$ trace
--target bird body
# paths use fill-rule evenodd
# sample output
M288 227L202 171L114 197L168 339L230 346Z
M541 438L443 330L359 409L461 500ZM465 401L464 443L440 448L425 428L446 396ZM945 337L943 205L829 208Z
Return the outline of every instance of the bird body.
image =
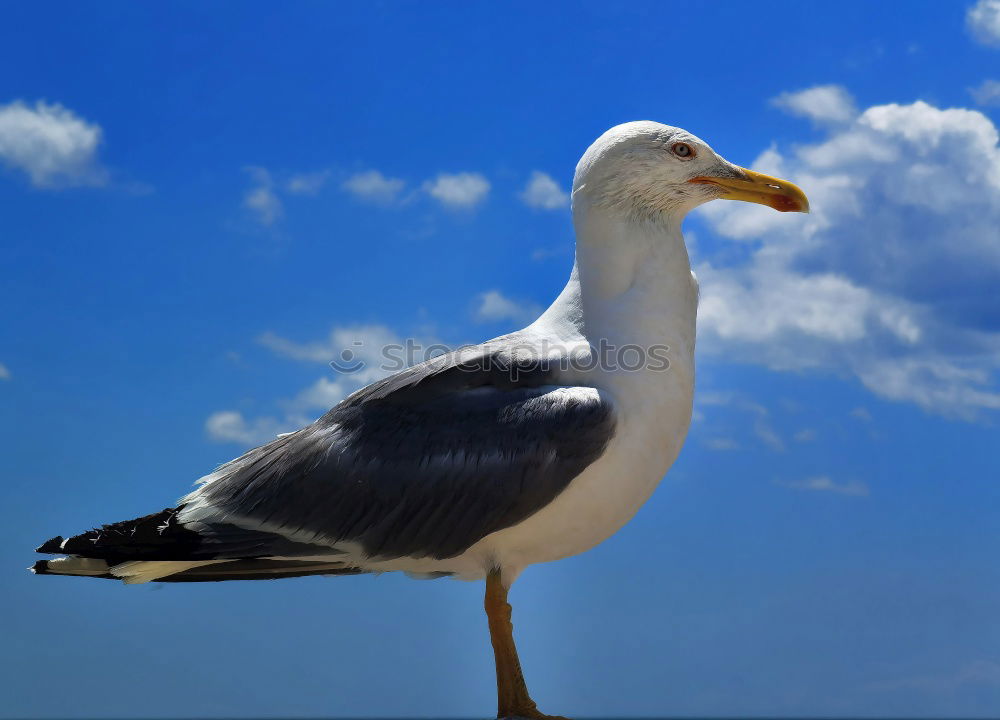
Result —
M504 581L511 584L526 566L566 558L594 547L624 526L648 499L678 455L690 424L693 395L695 320L698 290L679 229L645 223L620 229L588 217L577 224L578 232L620 232L643 250L621 261L616 285L605 285L600 296L591 298L581 282L579 267L575 267L567 284L554 303L535 322L520 332L519 342L532 347L549 347L562 358L580 350L575 362L553 373L554 392L568 395L598 392L613 408L617 427L602 455L570 482L558 496L525 520L484 537L459 556L447 559L399 558L378 562L377 569L432 574L446 572L460 579L481 580L493 567L501 568ZM601 349L663 348L669 363L660 362L654 367L637 366L636 357L622 367L622 358L596 358ZM577 265L599 262L584 249ZM643 243L633 242L645 234ZM603 235L599 248L608 241Z
M686 131L649 121L613 127L591 146L578 164L573 189L573 217L577 240L575 264L564 290L536 321L520 331L419 364L355 392L311 425L254 449L209 474L174 508L65 539L56 536L37 550L67 556L35 564L35 573L118 578L128 583L205 581L402 571L415 576L487 580L486 608L497 662L499 715L542 717L528 696L513 642L506 591L525 567L582 553L619 531L648 499L681 450L692 417L697 287L680 227L685 214L696 205L718 198L748 200L783 210L808 210L804 194L794 185L731 165Z

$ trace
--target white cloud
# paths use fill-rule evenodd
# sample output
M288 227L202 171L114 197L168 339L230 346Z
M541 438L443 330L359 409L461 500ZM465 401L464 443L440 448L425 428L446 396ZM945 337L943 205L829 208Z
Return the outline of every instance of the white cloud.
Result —
M205 428L208 437L212 440L218 442L230 442L245 445L258 445L274 439L279 433L293 431L296 427L281 423L274 418L266 417L259 418L249 421L238 411L227 410L213 413L206 419Z
M987 79L977 87L969 89L975 103L981 106L1000 106L1000 81L992 79Z
M50 188L106 184L108 174L97 162L96 155L102 136L101 126L84 121L72 111L60 105L39 101L32 107L19 100L0 106L0 161L25 172L35 187Z
M794 115L808 118L819 124L845 124L853 120L857 114L853 99L844 88L836 85L822 85L795 92L784 92L772 100L772 104Z
M369 170L352 176L342 183L342 188L360 199L381 204L390 204L397 199L405 186L405 181L397 178L388 177L376 170Z
M517 301L507 297L497 290L491 290L478 296L475 317L478 321L483 322L512 321L516 323L528 323L534 320L540 315L542 308L535 304L529 302Z
M974 6L969 9L966 18L967 24L974 38L980 43L991 46L1000 47L1000 0L979 0Z
M257 222L266 227L272 226L284 216L283 195L316 196L329 178L330 172L325 170L316 172L296 173L290 175L278 174L278 179L265 167L249 166L244 169L251 177L252 185L244 194L243 205L254 217Z
M445 206L456 209L469 209L474 207L484 200L491 187L489 181L482 175L478 173L463 172L455 174L440 173L435 179L426 181L424 185L425 191Z
M798 431L793 435L793 439L797 442L802 443L813 442L816 438L816 433L813 429L805 428Z
M868 409L862 406L860 406L853 409L850 413L851 416L862 422L869 423L873 421L873 417Z
M288 180L285 185L287 192L291 194L310 195L315 195L320 191L327 181L330 175L329 171L316 171L318 172L302 173L293 174Z
M0 380L10 380L12 376L8 368L4 364L0 363Z
M385 325L369 325L335 326L326 337L320 340L301 343L290 340L271 332L265 332L257 341L277 354L296 360L330 365L332 369L343 374L344 381L356 388L447 350L447 346L431 338L403 338Z
M1000 368L1000 309L994 299L1000 280L1000 246L995 229L1000 225L1000 152L997 129L985 115L968 109L940 109L919 101L909 105L888 104L868 108L846 125L827 125L827 136L818 143L786 150L772 147L761 154L754 167L798 182L809 194L813 211L811 215L789 215L742 203L712 202L700 212L718 234L747 244L747 261L723 264L708 257L696 268L701 282L700 329L702 350L785 370L817 368L853 375L879 396L912 403L941 414L971 418L981 410L1000 408L994 375Z
M279 403L284 411L282 417L264 416L248 419L237 411L226 410L213 413L206 422L206 433L215 442L229 442L249 446L273 439L278 433L291 431L305 426L353 392L392 373L446 351L451 348L432 338L405 338L383 325L335 326L327 336L317 341L297 342L271 332L264 333L257 340L278 355L303 362L329 365L325 373L293 396Z
M785 444L781 437L769 422L767 413L762 413L755 419L753 427L755 433L762 442L771 449L777 452L783 452L785 449Z
M738 393L708 391L696 393L695 398L696 411L704 418L706 414L699 408L712 406L721 407L726 407L749 414L754 419L751 426L755 435L761 443L776 452L784 452L785 444L783 439L771 423L769 410L761 404ZM734 440L731 445L724 448L718 445L719 440L711 441L707 442L711 449L736 449L738 446Z
M259 223L265 226L272 226L283 214L283 204L274 189L274 183L269 171L259 167L248 167L247 171L252 177L254 185L245 193L243 203L245 208L251 211Z
M321 377L311 385L299 392L291 402L292 409L306 412L312 410L318 410L325 412L337 404L354 390L357 383L339 380L332 380L326 377Z
M705 444L710 450L723 452L741 449L739 445L734 439L727 437L714 437L705 441Z
M520 195L522 201L530 207L549 210L556 210L568 207L570 203L570 197L568 193L561 189L557 182L550 176L540 171L533 171L528 183Z
M977 660L965 664L953 671L948 671L937 674L914 676L891 681L874 683L869 686L871 690L893 690L924 691L934 693L950 693L967 686L990 687L1000 687L1000 663L989 660Z
M852 496L864 497L870 494L869 488L865 483L858 481L852 481L845 483L837 483L827 476L814 476L803 480L782 482L777 482L776 484L793 489L824 492Z
M974 410L1000 410L1000 393L994 392L991 385L991 372L985 369L964 367L947 358L934 357L926 358L870 358L865 364L856 366L855 371L863 384L875 393L892 400L913 402L926 409L967 418L974 417Z
M539 262L563 255L567 255L571 254L572 250L571 246L565 246L561 247L543 247L537 248L532 251L530 256L533 261Z
M869 291L853 285L842 277L827 274L805 277L781 272L782 268L756 266L738 274L727 269L718 271L706 265L699 273L702 284L709 286L699 305L699 319L719 337L744 342L762 342L782 334L793 334L836 342L856 341L864 337L875 303ZM903 323L909 337L920 332Z
M258 338L258 342L278 354L298 360L327 363L333 360L339 351L332 350L325 340L307 343L298 343L280 336L268 330Z

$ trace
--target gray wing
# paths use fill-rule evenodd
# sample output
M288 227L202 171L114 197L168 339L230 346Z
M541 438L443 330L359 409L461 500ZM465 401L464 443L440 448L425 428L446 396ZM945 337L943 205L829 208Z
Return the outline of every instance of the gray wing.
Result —
M614 431L615 417L610 401L594 388L553 386L554 375L539 363L481 345L475 352L440 357L362 389L332 409L314 424L256 449L222 467L207 484L184 500L212 510L211 514L324 544L356 543L367 557L429 557L441 559L456 556L490 533L516 524L551 502L581 472L602 454Z

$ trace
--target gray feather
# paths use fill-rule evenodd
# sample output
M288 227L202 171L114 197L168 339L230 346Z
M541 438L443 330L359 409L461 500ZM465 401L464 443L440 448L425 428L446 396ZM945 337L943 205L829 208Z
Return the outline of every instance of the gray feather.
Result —
M556 389L554 372L527 354L520 357L494 342L463 353L439 357L369 386L347 398L312 425L256 449L220 469L215 480L194 493L224 516L243 518L330 542L357 542L368 557L456 557L484 536L522 521L552 501L581 472L601 455L614 431L615 418L611 403L595 389Z

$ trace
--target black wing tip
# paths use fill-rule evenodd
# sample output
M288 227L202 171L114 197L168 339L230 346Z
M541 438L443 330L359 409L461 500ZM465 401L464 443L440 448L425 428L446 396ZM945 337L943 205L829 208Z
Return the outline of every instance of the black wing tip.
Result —
M44 575L51 574L48 568L48 561L44 560L41 560L34 563L28 570L34 574L39 575Z
M34 552L41 553L45 553L49 554L62 552L62 544L65 539L61 536L55 536L36 548Z
M154 548L176 543L179 538L186 541L189 547L199 539L195 532L188 531L176 523L176 515L179 509L167 508L161 511L135 519L104 525L84 533L66 538L57 535L36 548L36 552L50 554L70 554L93 558L103 558L120 553L127 555L136 555L136 559L161 559L150 557L138 557Z

